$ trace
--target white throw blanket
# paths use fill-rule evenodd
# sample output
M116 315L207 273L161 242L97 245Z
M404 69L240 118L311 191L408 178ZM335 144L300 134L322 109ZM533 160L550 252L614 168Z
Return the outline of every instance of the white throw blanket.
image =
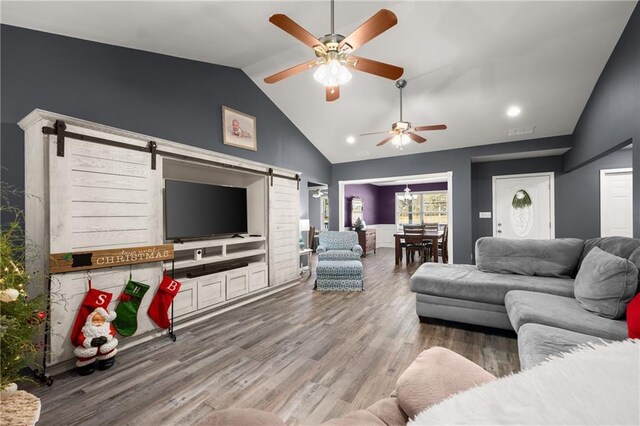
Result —
M556 425L561 424L640 425L640 340L630 340L592 347L587 346L559 357L555 357L540 365L525 371L458 394L418 414L408 425L471 424L493 424L497 425L516 424Z

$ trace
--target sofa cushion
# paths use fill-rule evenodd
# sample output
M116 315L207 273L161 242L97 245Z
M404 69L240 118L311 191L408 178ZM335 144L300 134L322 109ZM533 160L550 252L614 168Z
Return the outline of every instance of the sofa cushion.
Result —
M606 252L622 258L631 260L640 270L640 243L640 239L636 239L627 237L621 237L616 236L612 237L606 237L590 239L585 241L578 267L579 268L589 252L595 247L597 247Z
M367 408L367 410L384 422L387 426L404 425L407 423L408 419L407 415L403 412L398 403L397 398L393 397L380 400Z
M511 290L522 290L537 291L572 297L573 293L573 279L561 278L512 275L482 272L472 265L448 265L436 263L425 263L414 273L410 280L412 291L418 293L503 305L505 294Z
M526 240L485 237L477 240L475 250L478 269L485 272L534 276L559 277L571 278L574 274L583 249L584 240L571 238L544 240L526 239Z
M627 336L627 328L625 320L613 320L598 316L582 308L574 298L557 296L543 293L524 291L510 291L505 298L505 304L509 318L515 330L519 332L520 327L527 323L541 324L612 340L624 340Z
M572 351L579 346L587 344L601 344L611 341L607 339L603 339L586 334L578 333L555 327L532 323L528 323L521 326L518 335L518 348L520 364L522 370L528 369L545 361L551 356Z
M349 413L341 417L332 419L326 422L322 423L322 426L350 426L354 425L363 426L388 426L382 420L368 410L357 410ZM238 425L251 425L246 423Z
M402 374L397 381L395 393L400 407L410 418L414 417L417 413L459 392L493 381L495 377L476 364L456 353L447 349L439 347L433 347L421 353L416 359Z
M587 310L605 318L618 319L623 317L626 311L626 306L635 294L638 283L638 271L636 266L630 261L606 252L595 246L586 256L575 279L574 291L575 297L580 305Z

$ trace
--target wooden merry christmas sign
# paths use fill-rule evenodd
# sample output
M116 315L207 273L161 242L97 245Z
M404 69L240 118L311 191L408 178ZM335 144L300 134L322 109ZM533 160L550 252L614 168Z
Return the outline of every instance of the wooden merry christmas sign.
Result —
M170 260L174 258L174 252L172 244L125 248L79 252L57 253L50 255L50 269L50 274L105 268L122 266L160 261Z

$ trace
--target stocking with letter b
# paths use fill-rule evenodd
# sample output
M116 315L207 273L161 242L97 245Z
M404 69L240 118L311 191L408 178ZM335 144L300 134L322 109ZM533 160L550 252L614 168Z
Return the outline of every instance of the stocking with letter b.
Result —
M148 314L151 318L160 328L167 329L170 325L170 321L168 315L168 310L174 298L179 291L181 286L181 283L164 274L163 279L160 284L157 293L156 293L148 310Z

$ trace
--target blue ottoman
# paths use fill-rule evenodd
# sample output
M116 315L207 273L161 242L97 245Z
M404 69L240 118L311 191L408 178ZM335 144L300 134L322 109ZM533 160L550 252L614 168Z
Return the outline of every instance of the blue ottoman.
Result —
M340 261L328 260L319 261L316 267L316 287L318 291L360 291L364 290L363 283L363 270L362 263L358 260L344 260Z

